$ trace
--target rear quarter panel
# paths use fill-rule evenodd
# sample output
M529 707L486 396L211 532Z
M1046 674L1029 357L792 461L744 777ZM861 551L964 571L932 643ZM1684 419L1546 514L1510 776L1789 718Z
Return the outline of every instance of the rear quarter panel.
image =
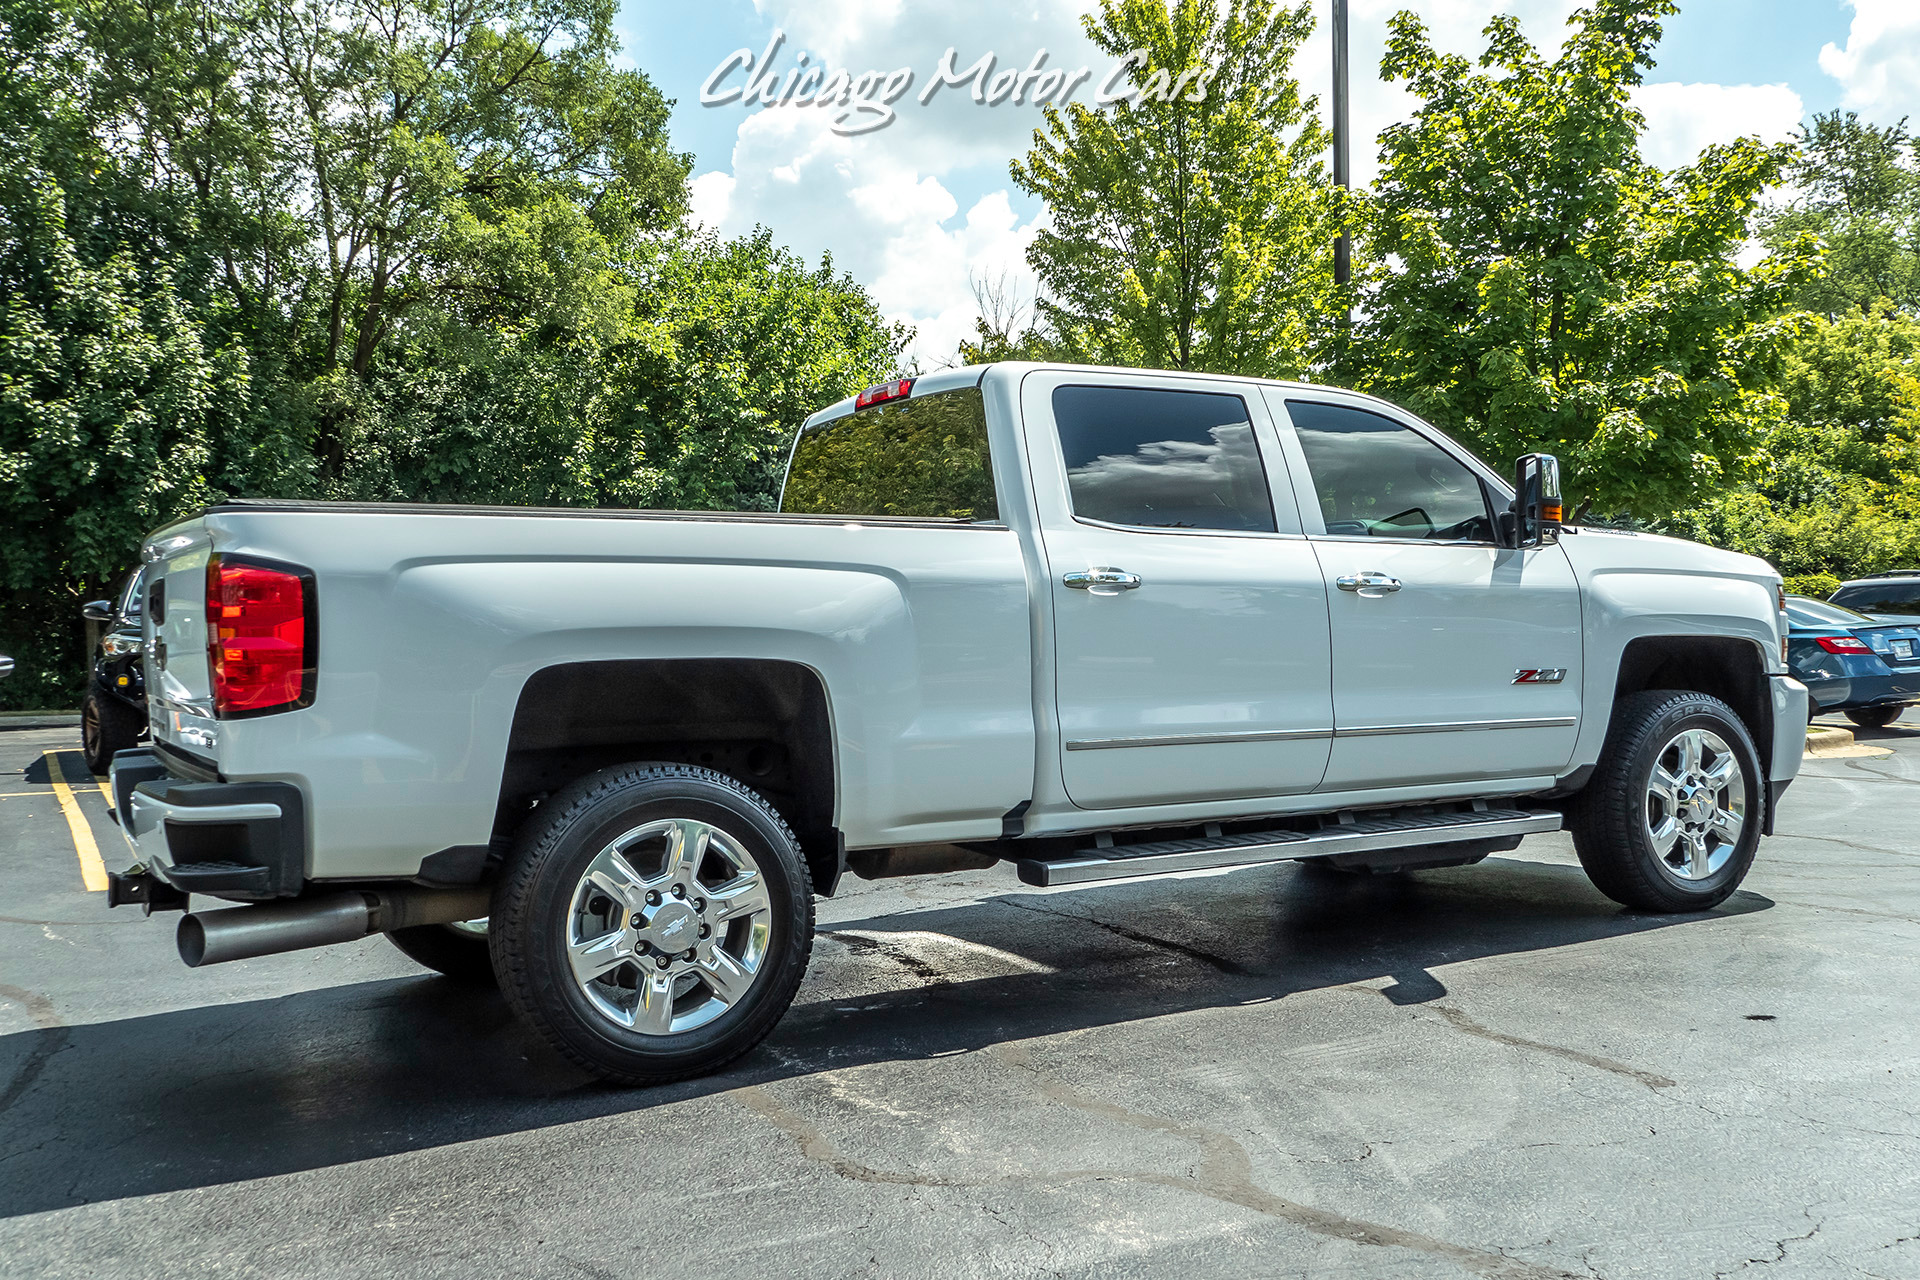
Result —
M629 517L623 515L230 511L205 517L216 548L292 561L318 573L320 674L312 708L220 725L219 761L228 776L294 781L312 798L312 877L412 875L423 856L454 845L484 844L490 837L514 710L528 677L551 664L640 658L733 657L793 661L815 670L827 687L836 753L837 822L852 847L997 836L1000 815L1030 795L1033 752L1026 572L1015 535L1003 528Z

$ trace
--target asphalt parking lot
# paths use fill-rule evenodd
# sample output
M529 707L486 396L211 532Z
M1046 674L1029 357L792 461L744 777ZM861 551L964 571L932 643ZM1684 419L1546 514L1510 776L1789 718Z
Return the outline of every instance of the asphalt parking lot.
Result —
M811 977L774 1038L727 1074L654 1091L611 1090L581 1078L514 1023L499 999L421 972L381 940L190 971L174 957L173 918L107 910L84 862L89 836L110 869L129 861L70 730L0 731L0 1275L44 1277L760 1277L815 1276L1920 1277L1920 730L1861 732L1892 755L1808 761L1743 892L1707 915L1647 918L1620 910L1586 884L1564 836L1540 837L1476 867L1358 880L1291 865L1050 893L1019 886L1010 870L872 885L824 903Z

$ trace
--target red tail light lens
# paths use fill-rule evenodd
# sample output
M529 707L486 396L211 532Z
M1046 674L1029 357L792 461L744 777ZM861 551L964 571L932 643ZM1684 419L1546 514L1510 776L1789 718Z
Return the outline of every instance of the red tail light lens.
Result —
M233 718L308 706L311 702L315 675L312 576L289 566L234 557L212 556L207 569L206 609L215 714L219 718Z
M1874 652L1867 643L1853 636L1815 637L1815 642L1828 653L1849 655L1870 654Z

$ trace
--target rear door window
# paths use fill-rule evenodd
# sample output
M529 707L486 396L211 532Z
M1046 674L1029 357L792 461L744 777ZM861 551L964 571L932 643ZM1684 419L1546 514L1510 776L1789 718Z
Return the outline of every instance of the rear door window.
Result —
M1154 529L1276 532L1277 526L1267 479L1245 400L1234 394L1105 386L1061 386L1052 392L1052 408L1076 518Z

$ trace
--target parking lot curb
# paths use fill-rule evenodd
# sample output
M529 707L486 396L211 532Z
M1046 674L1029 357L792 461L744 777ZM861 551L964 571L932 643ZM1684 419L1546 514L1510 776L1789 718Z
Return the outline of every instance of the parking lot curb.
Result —
M52 710L48 711L14 712L0 712L0 731L11 729L32 729L77 727L79 723L79 711Z
M1854 734L1851 730L1830 726L1808 726L1805 758L1860 757L1877 757L1891 754L1891 749L1857 742Z

